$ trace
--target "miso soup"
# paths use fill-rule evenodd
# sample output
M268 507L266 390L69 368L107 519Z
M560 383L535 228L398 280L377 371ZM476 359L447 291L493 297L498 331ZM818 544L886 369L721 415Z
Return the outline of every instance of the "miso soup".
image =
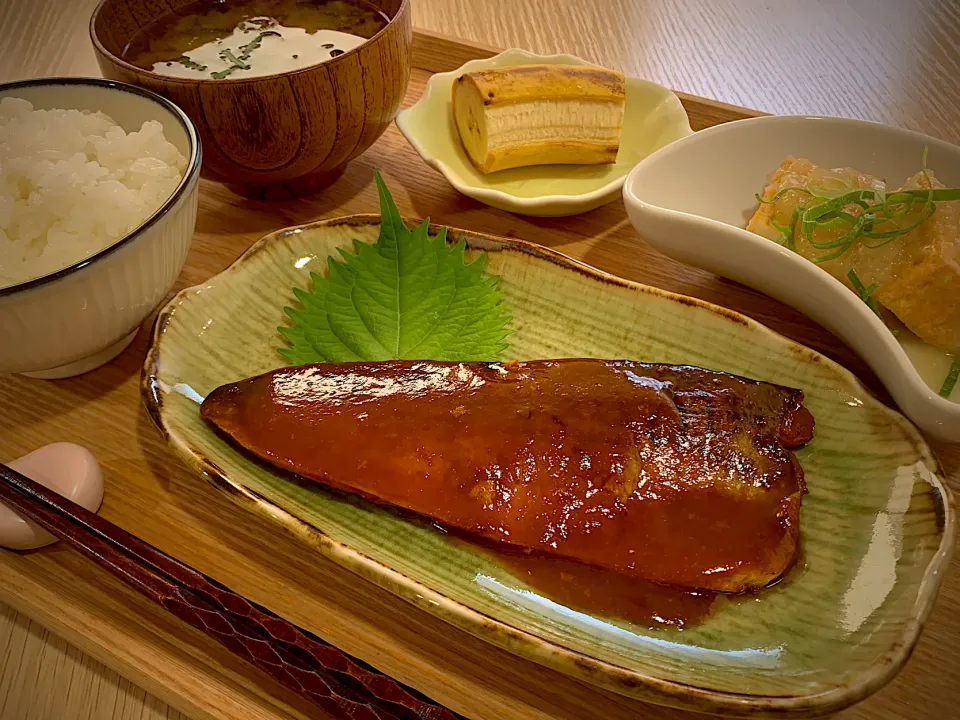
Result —
M166 76L213 80L262 76L299 69L332 59L360 45L387 25L389 18L372 4L359 0L201 0L186 5L148 25L135 36L122 53L123 59L141 68Z

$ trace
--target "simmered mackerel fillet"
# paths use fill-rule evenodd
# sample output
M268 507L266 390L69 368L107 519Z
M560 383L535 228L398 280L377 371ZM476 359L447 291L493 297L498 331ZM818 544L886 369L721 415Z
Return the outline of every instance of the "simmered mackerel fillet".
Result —
M693 367L640 364L635 362L570 359L497 364L414 361L326 364L285 368L215 389L203 402L201 414L242 447L278 467L329 486L419 514L441 525L494 541L679 586L726 591L760 588L787 570L796 551L801 497L806 492L801 467L789 449L810 441L814 424L799 391Z

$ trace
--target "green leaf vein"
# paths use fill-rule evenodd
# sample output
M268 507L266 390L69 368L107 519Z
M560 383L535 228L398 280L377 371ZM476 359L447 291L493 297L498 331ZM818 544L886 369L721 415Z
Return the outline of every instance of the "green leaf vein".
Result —
M283 308L291 323L277 328L287 344L277 350L291 364L366 360L413 359L493 361L499 359L507 346L509 316L504 305L498 277L485 274L486 253L467 264L464 240L448 246L446 228L430 238L428 218L412 230L407 228L379 172L375 174L381 208L381 230L377 241L372 244L355 240L352 253L340 247L339 258L329 257L327 278L311 272L312 290L292 289L299 306Z

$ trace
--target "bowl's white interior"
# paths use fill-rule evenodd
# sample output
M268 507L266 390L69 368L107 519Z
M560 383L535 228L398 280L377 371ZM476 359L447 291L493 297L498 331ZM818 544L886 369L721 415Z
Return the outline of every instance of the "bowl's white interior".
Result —
M747 285L794 306L842 338L873 368L905 414L927 431L951 441L960 441L960 404L940 397L920 376L902 347L870 310L841 283L791 251L742 229L757 206L756 194L764 189L769 174L788 156L804 157L828 167L850 166L883 178L894 188L921 169L925 148L928 166L946 186L960 187L960 148L914 132L857 120L805 117L762 117L714 127L669 145L638 164L626 181L623 195L633 225L655 247L670 256Z
M755 194L762 191L769 175L787 156L804 157L816 163L832 167L849 166L885 179L889 184L898 187L909 177L920 170L923 150L929 147L927 164L941 182L951 187L960 187L960 148L916 133L878 124L833 118L780 117L736 122L699 133L665 147L643 162L641 170L630 176L628 191L641 201L667 209L695 214L743 228L757 206Z
M76 109L102 112L108 115L127 132L139 131L144 121L155 120L162 124L165 136L188 159L191 153L189 138L179 118L158 102L132 91L98 85L62 84L52 80L50 84L4 88L0 88L0 97L16 97L25 99L32 103L35 109Z

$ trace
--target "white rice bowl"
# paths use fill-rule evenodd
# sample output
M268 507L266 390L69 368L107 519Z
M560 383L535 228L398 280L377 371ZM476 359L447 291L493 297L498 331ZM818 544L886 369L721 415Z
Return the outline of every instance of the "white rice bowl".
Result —
M165 137L160 122L145 121L139 131L127 133L104 113L75 110L35 110L27 100L8 97L0 100L0 289L58 271L100 251L140 226L173 194L183 177L188 161Z

